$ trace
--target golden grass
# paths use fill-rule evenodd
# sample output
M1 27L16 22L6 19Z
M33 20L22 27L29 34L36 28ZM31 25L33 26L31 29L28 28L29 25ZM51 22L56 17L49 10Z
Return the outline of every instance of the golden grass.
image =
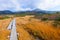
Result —
M26 27L30 28L30 29L35 31L39 33L38 34L44 39L49 40L60 40L60 37L58 33L57 34L57 30L52 27L51 26L40 22L41 23L37 22L32 22L28 24L26 24Z
M17 32L19 33L18 38L20 40L33 40L35 39L31 37L27 31L26 31L21 27L17 26Z
M9 40L8 35L9 37L10 31L8 30L1 30L0 33L0 40Z
M26 20L18 18L17 18L16 22L17 32L19 33L18 38L20 40L36 40L32 37L31 36L26 30L25 31L21 24L24 24L28 22L25 22Z
M7 30L7 28L11 20L11 18L8 19L0 20L0 40L9 40L8 35L9 37L10 32L11 31Z
M29 20L25 21L25 19L22 21L23 22L22 24L20 20L22 19L18 18L16 21L17 21L17 27L19 28L17 29L20 35L19 37L20 39L19 40L27 40L28 37L30 38L31 37L33 38L33 40L37 39L35 37L39 37L41 40L60 40L60 29L54 28L51 24L51 23L48 22L47 24L46 22L42 22L42 21L31 20L30 22ZM27 22L27 23L24 24L24 21ZM27 35L30 35L30 36L27 36ZM27 36L26 39L25 36ZM28 21L28 22L27 21ZM22 36L21 36L22 35ZM34 38L35 38L35 39ZM32 39L31 39L32 40Z

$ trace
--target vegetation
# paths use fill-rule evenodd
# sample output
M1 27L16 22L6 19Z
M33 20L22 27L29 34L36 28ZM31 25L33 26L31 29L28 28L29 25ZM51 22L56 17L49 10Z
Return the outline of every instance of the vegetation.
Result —
M58 17L53 20L55 21L60 21L60 17Z
M18 29L19 28L18 30L17 28L19 35L20 33L19 37L19 40L23 39L24 40L60 40L60 35L59 37L60 33L60 29L55 28L55 26L50 25L54 22L49 22L49 20L47 24L46 22L33 19L30 21L26 18L27 19L22 19L18 18L16 19L17 21L17 25L16 23ZM31 39L31 37L32 37L32 38ZM28 38L30 39L27 39Z
M21 13L17 14L14 14L14 17L16 17L16 26L17 30L16 28L18 35L18 40L60 40L60 13L58 12L50 14L46 13L47 14L38 13L40 14L37 13L33 14L35 13L31 14L33 13L30 14L30 12L24 12L26 13L22 12L24 13L19 14ZM0 17L1 21L0 19L0 40L9 40L8 34L9 36L10 34L10 30L7 30L7 26L8 26L11 20L12 19L6 19L11 17L5 16L4 17ZM31 17L31 15L34 15L34 17ZM43 21L48 21L46 22ZM29 15L30 15L30 16L29 17ZM5 20L2 20L3 19ZM48 23L47 24L47 22L48 22Z
M7 30L7 28L11 20L12 19L3 19L5 20L0 20L0 40L9 40L9 37L8 37L10 34L10 30Z
M15 14L15 17L21 17L26 16L26 14Z
M5 19L11 18L7 16L2 16L1 18L0 16L0 20Z
M49 18L43 18L40 20L45 21L49 20L47 19Z
M60 26L60 22L56 21L55 21L52 23L54 27L58 28L58 26ZM59 28L60 28L60 27L59 27Z

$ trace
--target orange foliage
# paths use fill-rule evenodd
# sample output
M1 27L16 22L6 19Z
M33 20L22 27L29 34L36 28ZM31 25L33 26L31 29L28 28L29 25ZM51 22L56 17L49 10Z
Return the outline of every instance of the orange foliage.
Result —
M8 40L9 38L8 37L10 33L9 29L8 31L7 29L9 22L10 24L11 19L3 19L5 20L0 20L0 40Z
M36 40L32 37L31 37L27 31L23 29L22 25L21 27L18 23L16 23L17 29L18 34L19 32L18 39L21 40Z
M19 33L23 33L21 34L22 36L19 36L20 39L22 37L22 38L25 38L25 36L29 34L30 36L27 37L32 37L31 34L28 32L28 30L32 30L32 32L31 33L33 32L33 35L35 31L39 37L43 38L44 40L60 40L60 29L55 28L51 25L51 23L48 22L47 24L46 22L42 22L42 21L36 21L36 20L32 20L30 21L28 20L29 22L26 21L23 19L23 21L22 21L23 23L21 23L21 21L20 21L21 19L17 19L17 27L19 28L17 29ZM24 22L23 21L28 22L24 24ZM25 39L21 39L21 40L25 40ZM26 33L27 32L27 33ZM22 36L23 36L23 37ZM34 38L34 37L33 37ZM26 38L27 39L27 38ZM35 39L34 40L35 40Z
M46 23L45 25L45 23L37 22L32 22L28 24L26 24L26 27L30 28L30 29L35 31L38 32L38 33L43 39L48 40L60 40L60 37L57 31L59 31L55 29L51 26Z
M1 15L0 18L3 18Z
M8 40L9 38L8 37L10 33L10 31L8 30L1 30L0 33L0 40Z

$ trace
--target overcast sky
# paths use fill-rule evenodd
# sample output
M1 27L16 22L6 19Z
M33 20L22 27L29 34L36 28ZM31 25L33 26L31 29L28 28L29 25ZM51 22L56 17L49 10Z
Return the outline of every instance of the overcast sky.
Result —
M60 0L0 0L0 10L10 10L14 11L27 10L31 10L37 8L44 10L59 11L60 11Z

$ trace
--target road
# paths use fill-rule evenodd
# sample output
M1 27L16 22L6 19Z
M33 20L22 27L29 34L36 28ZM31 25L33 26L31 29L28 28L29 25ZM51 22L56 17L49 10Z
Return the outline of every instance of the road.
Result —
M10 30L11 30L10 39L11 40L17 40L17 36L16 27L16 20L14 18L10 23L7 29Z

